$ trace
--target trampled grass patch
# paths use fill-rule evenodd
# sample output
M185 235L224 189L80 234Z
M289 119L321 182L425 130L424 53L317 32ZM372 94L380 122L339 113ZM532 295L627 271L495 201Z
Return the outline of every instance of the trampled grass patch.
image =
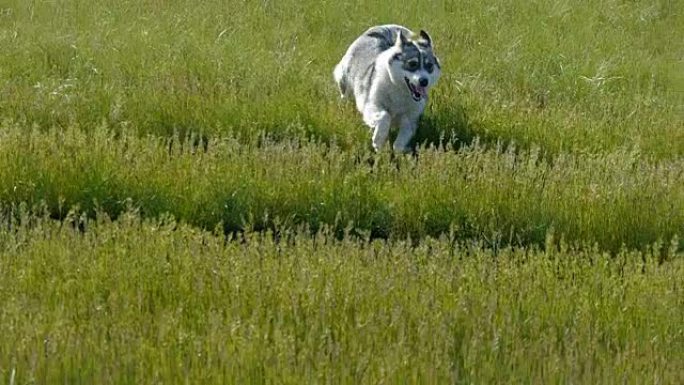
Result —
M575 251L567 248L490 250L445 239L424 241L418 248L404 242L369 242L348 237L340 241L325 229L314 237L285 230L276 242L272 234L246 232L235 241L168 220L143 220L137 213L125 212L115 223L103 216L90 221L76 213L61 222L24 214L17 220L4 217L0 229L0 296L4 299L0 320L0 382L5 383L55 382L115 384L162 383L244 384L271 383L291 384L332 382L345 384L386 383L427 384L460 383L680 383L684 372L683 294L684 274L681 257L660 264L658 254L623 252L613 257L595 250Z

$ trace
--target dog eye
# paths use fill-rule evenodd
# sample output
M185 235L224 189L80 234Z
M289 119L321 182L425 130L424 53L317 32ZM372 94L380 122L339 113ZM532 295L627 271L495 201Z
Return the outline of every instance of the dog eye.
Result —
M426 62L425 64L425 68L428 72L432 72L434 68L434 64L431 62Z
M408 62L407 65L408 70L409 70L413 71L418 69L419 65L418 61L413 60Z

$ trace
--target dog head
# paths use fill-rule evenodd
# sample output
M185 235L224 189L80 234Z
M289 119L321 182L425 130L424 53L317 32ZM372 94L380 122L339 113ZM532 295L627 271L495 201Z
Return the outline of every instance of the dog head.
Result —
M389 60L389 67L390 77L395 84L401 84L405 87L408 94L414 101L418 102L427 98L429 88L436 84L441 74L441 68L438 58L434 55L433 50L432 40L427 32L421 30L418 36L406 37L400 30L397 34L396 40L392 48L392 55Z

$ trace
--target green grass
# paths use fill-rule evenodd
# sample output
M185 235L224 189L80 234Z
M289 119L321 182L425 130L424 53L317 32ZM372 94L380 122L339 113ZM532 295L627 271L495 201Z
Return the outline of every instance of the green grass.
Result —
M4 0L0 6L0 383L293 383L545 383L684 383L684 264L684 5L683 1L411 1L396 5L355 1L38 1ZM444 68L416 137L417 157L370 153L370 135L351 104L341 104L330 73L350 42L371 25L390 22L429 30Z
M209 140L206 150L176 141L125 135L115 138L104 126L87 134L77 129L43 133L16 126L3 126L0 138L0 201L15 204L26 202L33 206L45 203L57 218L75 205L91 213L99 207L114 216L129 204L139 208L146 217L169 212L181 220L209 229L221 225L229 231L278 225L289 227L305 224L315 230L325 223L341 230L350 225L355 233L394 238L437 236L455 231L460 239L476 238L488 240L489 246L543 244L549 232L572 243L597 243L603 250L650 247L655 241L668 243L684 230L684 183L680 183L684 166L683 159L653 163L641 162L638 153L621 151L598 155L562 155L549 164L539 157L539 151L491 151L474 145L457 152L424 149L418 158L371 157L303 140L256 140L249 145L230 138Z
M500 249L496 253L475 244L457 244L448 239L428 240L415 249L410 244L338 240L325 231L312 238L287 231L274 243L272 234L246 233L235 242L168 220L144 220L129 211L114 223L103 217L95 221L73 214L63 223L24 214L17 220L4 219L0 232L0 295L4 301L0 319L0 383L33 383L201 383L205 384L400 383L606 383L681 383L684 377L684 331L680 320L684 317L684 266L680 257L661 265L657 255L622 251L615 257L595 250L575 251L563 246L545 251Z
M41 2L12 0L3 2L0 18L0 95L0 107L3 117L43 127L77 125L89 129L105 120L112 126L131 126L144 133L202 132L219 136L231 130L247 134L260 129L281 137L302 133L353 147L367 137L353 108L340 109L331 73L349 43L372 23L396 22L431 31L445 70L441 83L435 90L429 116L438 124L426 134L433 143L443 134L468 142L476 136L490 140L504 139L526 146L536 144L553 153L565 151L611 151L621 147L636 148L656 158L675 158L684 155L684 75L684 26L684 6L681 1L637 2L522 1L404 2L401 7L353 2L318 4L289 0L275 2L171 1L119 1L114 5L104 1L67 1Z

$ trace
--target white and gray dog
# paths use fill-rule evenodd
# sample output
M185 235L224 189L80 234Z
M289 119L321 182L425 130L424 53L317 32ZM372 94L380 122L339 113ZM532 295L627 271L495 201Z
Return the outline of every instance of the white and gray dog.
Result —
M415 133L419 119L426 106L429 88L435 85L440 75L441 69L438 59L434 54L432 40L428 33L422 30L417 34L402 26L390 24L372 27L355 40L335 68L333 74L343 99L353 96L358 110L362 113L364 122L373 130L372 143L374 150L379 151L387 140L391 127L399 127L399 132L393 146L396 152L410 152L409 143Z

